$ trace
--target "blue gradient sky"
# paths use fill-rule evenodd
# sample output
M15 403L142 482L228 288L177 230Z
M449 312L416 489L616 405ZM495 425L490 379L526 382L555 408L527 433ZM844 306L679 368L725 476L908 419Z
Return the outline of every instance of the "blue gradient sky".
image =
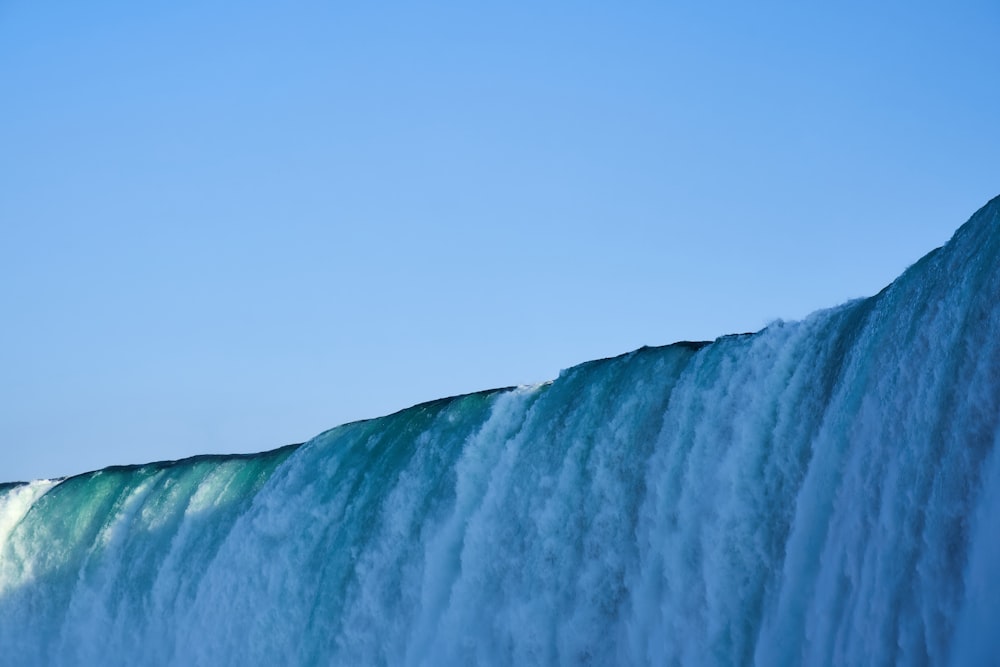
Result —
M62 475L110 465L216 452L254 451L303 440L337 423L379 415L444 395L553 378L562 367L636 348L749 330L877 292L1000 191L1000 9L995 2L842 4L808 9L801 3L494 3L188 2L59 2L6 0L0 8L0 480Z

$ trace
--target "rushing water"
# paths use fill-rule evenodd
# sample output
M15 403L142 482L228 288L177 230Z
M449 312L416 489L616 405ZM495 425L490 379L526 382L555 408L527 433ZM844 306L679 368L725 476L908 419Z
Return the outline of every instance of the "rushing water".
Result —
M959 230L949 244L925 257L880 294L752 334L643 350L570 368L549 384L479 393L423 404L386 417L337 427L304 444L252 456L211 457L102 470L62 480L0 486L0 665L548 664L757 665L987 664L1000 659L1000 296L1000 200L994 200Z

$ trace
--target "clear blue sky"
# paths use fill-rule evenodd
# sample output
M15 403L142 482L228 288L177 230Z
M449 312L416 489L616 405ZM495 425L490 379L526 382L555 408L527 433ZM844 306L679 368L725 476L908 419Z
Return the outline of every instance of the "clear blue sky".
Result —
M1000 187L1000 7L995 2L783 3L562 3L148 2L0 0L0 480L65 475L99 467L214 452L255 451L305 439L338 423L380 415L441 396L553 378L561 368L640 347L752 330L877 291L923 254L941 243Z

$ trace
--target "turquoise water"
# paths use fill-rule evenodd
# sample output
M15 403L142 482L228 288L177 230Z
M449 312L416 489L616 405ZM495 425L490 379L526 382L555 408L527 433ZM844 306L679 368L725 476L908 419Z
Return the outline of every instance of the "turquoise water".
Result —
M538 664L739 665L990 664L1000 650L1000 459L1000 202L994 200L959 230L947 246L925 257L880 294L753 334L652 348L571 368L550 383L478 393L423 404L383 418L339 426L302 445L251 456L215 457L102 470L63 480L0 486L0 665Z

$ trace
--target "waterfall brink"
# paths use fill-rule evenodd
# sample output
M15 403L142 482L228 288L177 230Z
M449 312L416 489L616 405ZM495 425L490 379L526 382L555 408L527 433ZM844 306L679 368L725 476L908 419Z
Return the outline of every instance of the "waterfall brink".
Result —
M463 665L472 664L801 665L985 665L1000 655L1000 456L1000 198L977 212L944 247L930 253L879 294L752 334L640 350L568 369L548 384L483 392L426 403L386 417L335 427L304 444L250 456L210 457L101 470L62 480L0 485L0 665Z

